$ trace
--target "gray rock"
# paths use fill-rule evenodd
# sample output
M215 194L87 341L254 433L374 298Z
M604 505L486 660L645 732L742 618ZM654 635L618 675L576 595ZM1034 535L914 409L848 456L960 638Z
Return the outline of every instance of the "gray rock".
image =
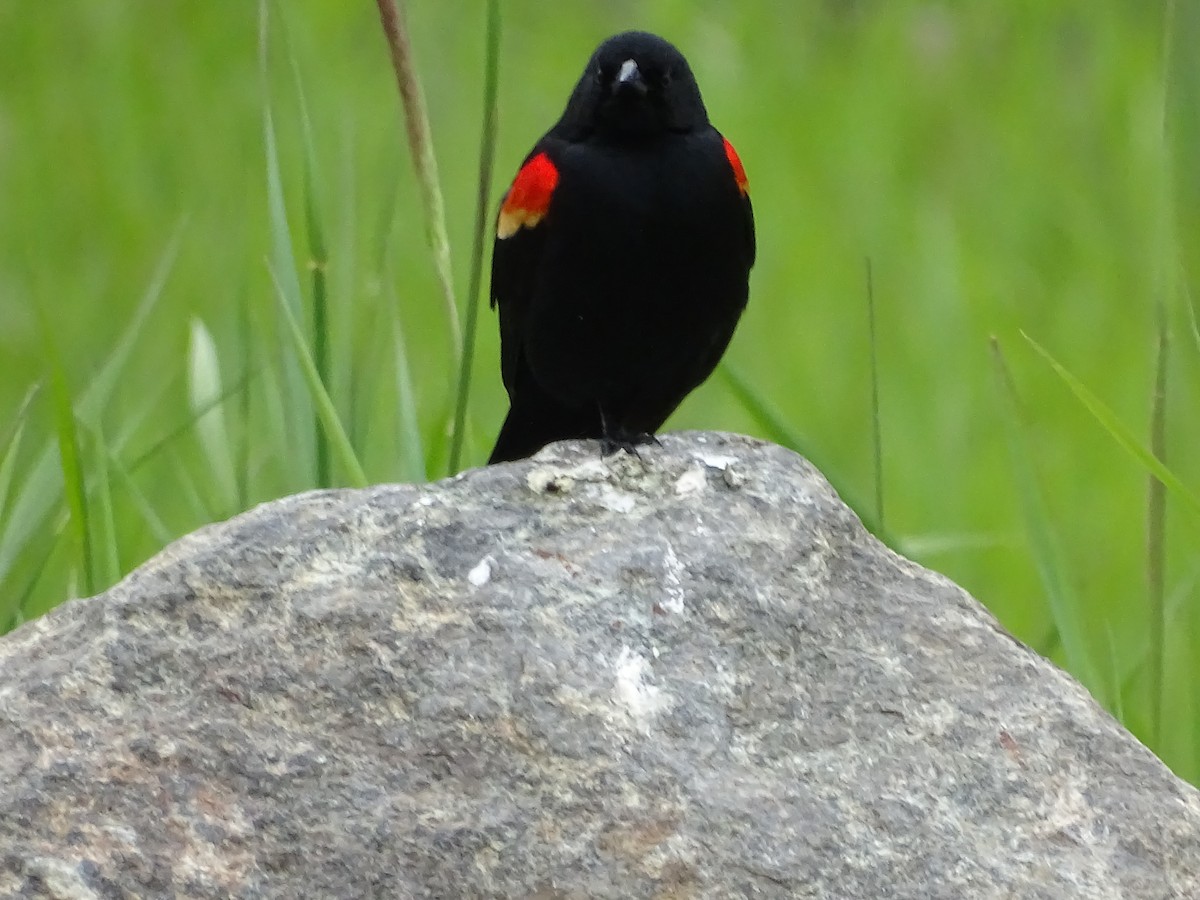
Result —
M310 493L274 502L180 540L101 597L68 604L0 641L0 895L46 897L366 897L675 898L704 897L1117 898L1200 897L1200 799L1055 667L1008 636L982 607L950 582L894 555L869 535L814 469L791 452L736 436L692 434L665 437L663 447L601 461L594 443L554 445L531 462L477 470L438 484Z

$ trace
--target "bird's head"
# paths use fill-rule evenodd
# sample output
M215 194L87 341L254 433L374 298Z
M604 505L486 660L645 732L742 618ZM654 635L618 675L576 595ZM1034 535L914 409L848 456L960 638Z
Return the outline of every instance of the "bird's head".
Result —
M666 40L647 32L625 32L605 40L593 54L569 101L561 123L576 134L597 133L618 138L689 132L708 124L708 117L696 81L684 56Z

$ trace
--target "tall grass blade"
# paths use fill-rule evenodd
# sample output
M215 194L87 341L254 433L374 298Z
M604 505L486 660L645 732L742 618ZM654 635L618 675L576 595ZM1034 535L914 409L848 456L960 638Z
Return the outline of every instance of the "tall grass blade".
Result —
M289 309L281 287L276 280L279 308L292 340L292 349L308 387L313 405L331 443L331 448L338 462L346 473L352 486L365 487L368 481L339 418L335 407L325 387L322 383L298 322Z
M0 456L0 519L3 519L13 481L17 459L23 436L29 407L40 388L40 384L35 384L26 393L14 417L11 433L7 438L3 456Z
M305 171L306 195L309 201L306 206L309 225L313 308L312 310L314 362L323 384L332 384L329 347L329 326L327 288L327 271L328 261L314 200L315 186L311 168L312 164L306 157ZM316 476L318 487L331 487L329 440L315 417L313 423L316 461Z
M3 517L6 508L15 470L16 461L24 431L25 421L18 421L2 457L0 457L0 518Z
M145 334L147 321L162 297L168 280L176 262L186 227L186 219L180 221L159 258L146 289L131 319L106 359L95 373L89 377L88 384L78 397L78 413L81 419L94 422L109 404L114 389L124 373L125 366L131 357L137 342Z
M1189 331L1196 345L1197 350L1200 350L1200 320L1198 320L1194 299L1191 294L1186 285L1182 285L1183 303Z
M782 412L767 396L756 388L729 361L723 361L718 367L717 371L743 407L755 421L761 434L773 442L788 448L802 455L825 474L834 468L826 465L815 453L801 434L792 427ZM878 538L891 546L895 546L894 542L875 518L873 508L862 502L859 496L846 486L838 484L837 489L842 498L858 515L868 529Z
M159 457L163 450L182 437L195 431L198 418L244 390L250 379L249 375L244 375L223 389L219 395L209 398L206 403L189 412L187 417L158 438L129 462L127 468L131 473L136 472L145 465Z
M55 423L63 488L70 516L69 523L73 543L84 579L84 587L88 596L96 594L97 576L91 538L91 524L87 492L82 465L73 400L64 366L53 335L53 327L43 309L39 306L45 352L50 373L50 384L55 416Z
M1191 630L1186 620L1193 604L1193 595L1200 584L1200 558L1195 558L1187 575L1173 586L1165 600L1165 634L1175 634L1179 628ZM1144 636L1135 636L1136 649L1127 652L1126 656L1130 661L1122 668L1119 682L1123 691L1132 690L1136 679L1142 676L1149 667L1152 654L1149 639ZM1126 646L1132 646L1133 642L1126 638L1125 642Z
M59 515L52 528L49 538L31 551L36 560L31 574L22 588L12 593L10 602L3 611L4 619L0 634L7 633L32 617L40 614L41 610L32 610L32 602L37 588L50 573L59 571L51 563L56 553L61 551L67 536L67 526L70 520L69 514L64 511ZM56 600L63 596L69 596L73 594L58 594Z
M329 346L329 317L327 289L328 254L318 189L319 171L314 134L299 64L291 45L284 17L279 14L278 19L295 91L300 116L303 150L303 173L305 197L305 216L308 240L312 296L312 330L313 358L322 383L327 386L332 385ZM320 487L331 487L329 443L318 417L313 416L316 474L316 484Z
M1166 608L1165 603L1166 506L1165 486L1156 476L1150 474L1147 490L1146 551L1147 603L1148 607L1151 690L1150 705L1150 733L1156 747L1162 736L1161 730L1164 686ZM1155 359L1155 382L1151 400L1150 451L1154 457L1165 465L1167 456L1166 433L1167 382L1169 346L1165 304L1159 305Z
M208 501L206 493L198 486L193 469L182 462L175 452L167 453L167 458L174 472L173 484L176 489L175 494L189 505L191 519L196 522L205 523L219 519L218 511L214 509Z
M238 328L243 375L237 382L239 402L237 412L239 423L237 448L238 456L236 467L237 481L237 509L245 509L249 506L251 450L254 440L252 436L255 432L251 420L252 397L249 385L250 373L255 371L253 336L249 297L244 292L239 305Z
M141 523L153 538L157 545L162 546L173 540L177 536L163 522L133 478L130 469L114 451L114 447L103 439L98 428L84 424L88 437L103 456L103 461L108 474L115 475L120 487L129 498L141 518Z
M1200 55L1196 51L1200 37L1200 3L1168 1L1164 8L1163 73L1164 88L1163 135L1170 166L1167 201L1172 204L1175 239L1174 258L1179 261L1184 282L1193 294L1200 285L1200 167L1196 163L1200 147Z
M1200 6L1193 2L1180 4L1169 0L1164 7L1162 140L1167 169L1164 200L1170 225L1170 240L1162 242L1166 249L1165 280L1159 305L1155 398L1151 416L1151 453L1166 463L1166 426L1167 356L1169 349L1168 307L1182 301L1189 329L1200 346L1200 338L1192 296L1193 288L1200 283L1200 174L1195 163L1200 149L1200 63L1195 50L1200 37ZM1149 664L1151 668L1151 703L1157 744L1164 741L1167 675L1166 644L1170 614L1165 595L1166 546L1166 497L1164 484L1151 477L1148 500L1147 567L1151 619ZM1193 722L1200 720L1200 692L1192 691Z
M878 342L872 265L869 256L866 261L866 279L869 339L869 362L871 390L872 446L876 515L880 528L885 527L883 468L883 452L879 387Z
M298 323L302 318L303 301L290 227L288 221L269 89L268 20L268 4L262 0L260 7L260 59L263 88L263 125L266 168L270 250L269 263L278 291L292 319ZM288 452L293 462L292 471L298 470L307 473L302 479L307 485L315 476L315 453L311 425L313 413L306 399L305 380L292 354L284 354L281 384L284 391L282 407ZM285 348L291 339L285 326L280 336L281 343Z
M62 487L58 445L53 439L45 443L31 466L23 472L10 509L0 521L0 582L4 581L16 559L23 551L34 533L62 502ZM100 411L106 407L149 317L163 295L166 284L177 258L185 222L180 222L159 258L147 287L130 321L121 334L113 348L78 397L77 407L82 421L95 421Z
M1129 428L1123 424L1110 408L1027 334L1022 331L1022 336L1049 365L1099 424L1120 446L1178 497L1184 500L1194 513L1200 513L1200 499L1147 448L1143 446Z
M1112 713L1122 723L1127 723L1125 704L1119 675L1120 671L1117 654L1115 634L1110 622L1105 622L1105 631L1108 667L1107 672L1110 677L1107 683L1109 695L1112 699L1113 706Z
M998 340L993 337L990 343L1002 410L1002 422L1008 442L1020 507L1029 539L1029 547L1047 597L1052 617L1059 634L1070 670L1107 706L1106 682L1101 679L1091 656L1082 623L1082 608L1074 592L1070 587L1057 538L1050 524L1050 516L1025 437L1026 427L1019 397Z
M446 227L444 205L426 107L405 18L397 0L377 0L381 23L387 42L402 102L408 143L423 202L427 237L437 277L442 291L455 360L459 360L463 351L463 337L453 290L449 241Z
M236 507L238 490L231 443L223 408L223 388L216 346L211 334L200 319L192 318L188 349L188 392L191 410L195 423L195 431L213 476L218 495L221 512L228 516Z
M497 127L498 75L501 24L499 0L488 0L485 46L485 66L483 115L476 203L476 216L466 303L466 321L464 347L461 357L448 468L448 474L454 474L459 468L463 444L478 321L485 241L490 231L490 189L492 178Z
M806 441L799 432L792 427L782 412L768 397L752 385L750 381L730 362L725 361L720 364L718 371L737 399L755 421L768 440L793 450L811 459L806 449Z
M107 440L111 454L118 454L134 440L159 424L159 420L164 419L164 410L186 409L186 405L181 406L178 402L179 391L186 388L186 372L171 370L166 376L140 385L145 390L139 392L136 406L123 410L115 422L117 429L115 436Z
M94 545L96 550L98 589L103 589L115 584L122 574L118 533L114 513L112 487L108 462L109 450L101 428L97 427L92 432L95 463L94 468L93 488L95 513Z
M417 406L404 334L398 318L394 323L393 347L396 370L400 456L403 462L404 476L408 481L419 482L427 480L424 450L417 414Z

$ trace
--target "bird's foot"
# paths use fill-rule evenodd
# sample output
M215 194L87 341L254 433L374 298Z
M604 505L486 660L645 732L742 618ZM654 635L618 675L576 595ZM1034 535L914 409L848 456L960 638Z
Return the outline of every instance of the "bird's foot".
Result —
M620 432L612 434L607 434L600 439L602 457L607 457L619 451L624 451L640 461L641 457L637 447L648 445L660 446L660 442L654 434L643 432L635 433Z

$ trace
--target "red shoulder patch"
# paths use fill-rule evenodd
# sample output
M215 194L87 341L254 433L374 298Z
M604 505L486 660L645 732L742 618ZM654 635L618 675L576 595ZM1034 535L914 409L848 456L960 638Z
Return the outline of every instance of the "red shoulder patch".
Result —
M559 177L558 170L544 151L529 159L518 173L502 204L497 225L497 238L504 239L510 237L523 227L531 228L537 225L546 214Z
M748 193L748 180L744 168L736 151L733 146L728 140L723 138L725 153L733 171L738 188L740 193L745 197Z

